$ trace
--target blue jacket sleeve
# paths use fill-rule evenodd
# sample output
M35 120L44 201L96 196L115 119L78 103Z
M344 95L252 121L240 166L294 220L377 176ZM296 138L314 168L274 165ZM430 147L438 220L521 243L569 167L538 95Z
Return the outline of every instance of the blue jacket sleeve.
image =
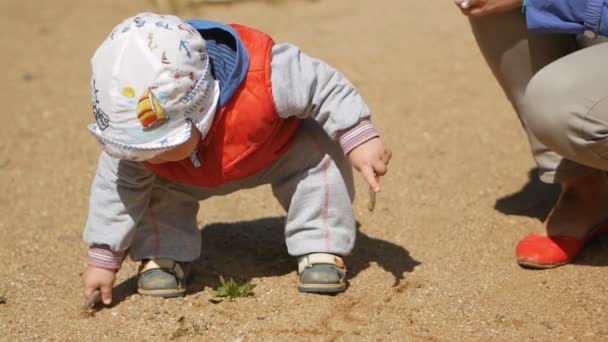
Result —
M528 30L536 32L577 34L582 32L588 30L608 36L608 12L606 9L608 0L528 0L526 7L526 13Z

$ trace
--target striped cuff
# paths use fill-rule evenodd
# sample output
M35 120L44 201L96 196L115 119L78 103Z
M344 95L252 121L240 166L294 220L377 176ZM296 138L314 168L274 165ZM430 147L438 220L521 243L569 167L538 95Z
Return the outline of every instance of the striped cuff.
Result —
M589 0L587 4L587 11L584 19L585 23L585 26L592 30L592 31L597 33L599 30L604 0Z
M102 245L93 245L89 247L88 256L88 266L112 270L118 270L120 267L125 256L125 252L113 252L108 246Z
M339 137L339 141L345 154L348 155L353 149L366 142L376 137L380 137L378 133L372 124L369 118L363 118L358 124L346 131Z

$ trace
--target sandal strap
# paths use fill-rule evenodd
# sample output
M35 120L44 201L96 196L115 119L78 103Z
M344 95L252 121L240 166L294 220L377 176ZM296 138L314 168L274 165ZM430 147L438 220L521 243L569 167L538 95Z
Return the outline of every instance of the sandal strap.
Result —
M140 275L154 270L161 270L172 273L179 279L184 279L185 274L183 269L179 263L171 259L151 259L142 264L140 271Z
M306 268L318 264L325 264L335 266L341 269L345 269L345 265L342 258L338 256L332 254L326 253L312 253L298 258L298 273L302 273Z

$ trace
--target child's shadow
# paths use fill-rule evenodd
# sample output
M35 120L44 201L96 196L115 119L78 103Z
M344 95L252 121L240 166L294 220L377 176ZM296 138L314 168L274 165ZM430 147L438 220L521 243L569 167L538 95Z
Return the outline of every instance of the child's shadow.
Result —
M560 194L561 188L559 184L549 184L541 182L538 177L538 168L532 168L528 174L529 178L527 183L518 191L503 197L496 200L494 208L500 212L508 215L525 216L537 219L542 222L546 219ZM596 266L608 266L608 233L603 236L596 238L587 245L582 253L574 260L573 264L578 264Z
M284 238L284 217L273 217L230 223L215 223L202 228L202 249L201 258L192 265L192 275L189 286L189 292L199 292L206 286L217 289L219 285L220 274L226 279L233 278L242 282L258 277L284 275L296 271L297 265L296 258L287 253ZM412 271L420 263L409 256L409 252L402 247L391 242L372 238L358 231L356 246L351 255L345 258L348 270L348 279L352 278L369 266L371 262L375 262L394 276L394 286L404 277L404 273Z
M200 292L206 287L217 289L220 285L219 278L221 274L226 280L232 278L241 282L245 282L257 277L286 275L297 270L297 259L287 253L284 238L284 217L273 217L247 221L228 223L215 223L204 227L201 232L202 238L202 250L200 259L191 264L188 286L188 293ZM397 286L407 272L412 272L419 262L411 257L406 249L391 242L370 237L360 231L357 224L358 231L356 245L350 256L345 257L348 270L347 278L351 279L374 262L394 276L393 286ZM137 276L135 275L117 285L113 291L113 307L137 292Z

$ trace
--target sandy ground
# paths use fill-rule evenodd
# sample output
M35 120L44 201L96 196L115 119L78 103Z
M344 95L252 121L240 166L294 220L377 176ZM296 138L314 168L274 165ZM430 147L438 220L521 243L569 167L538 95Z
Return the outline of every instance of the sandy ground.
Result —
M296 289L295 260L286 253L282 233L283 212L266 187L204 202L199 217L204 246L188 296L172 301L134 295L133 281L137 265L128 261L120 272L113 305L87 318L81 317L81 276L87 250L80 238L87 211L89 188L100 149L84 127L92 120L88 85L90 55L112 27L124 18L154 8L149 1L4 0L0 2L0 61L4 68L4 81L0 86L0 259L2 263L0 293L7 301L0 305L0 340L13 341L125 341L207 340L212 341L427 341L608 340L607 238L594 241L574 264L552 270L534 271L519 268L514 261L514 247L519 238L538 225L555 199L556 188L538 183L521 127L476 49L467 22L449 0L434 1L370 0L272 1L237 1L233 4L178 8L180 15L251 25L272 34L279 42L290 41L339 68L357 85L375 114L374 121L395 154L374 214L366 211L366 188L359 178L356 208L360 229L356 250L348 259L350 285L346 293L332 297L300 294ZM254 297L211 304L221 275L257 283Z

